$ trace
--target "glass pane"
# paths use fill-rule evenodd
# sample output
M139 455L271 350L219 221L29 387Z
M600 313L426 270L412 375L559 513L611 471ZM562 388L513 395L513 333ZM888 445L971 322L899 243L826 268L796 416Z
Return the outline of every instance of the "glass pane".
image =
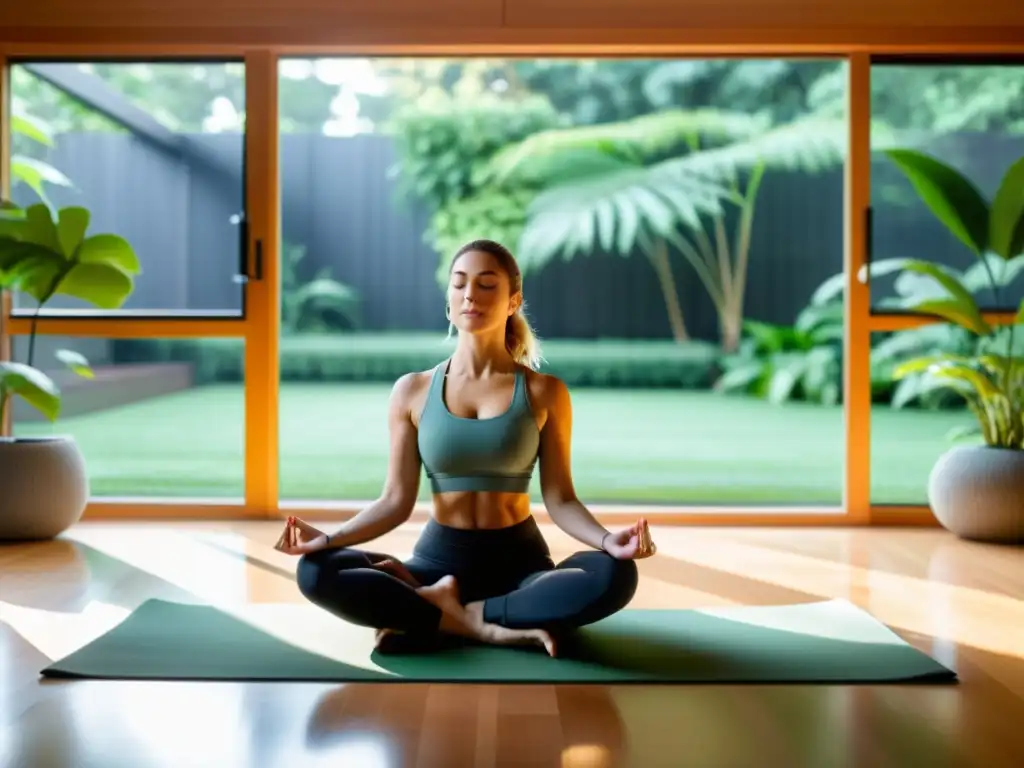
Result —
M244 341L237 339L123 339L38 336L33 351L33 364L49 374L62 390L62 409L56 421L52 423L21 399L14 400L14 434L19 437L67 433L75 438L85 456L93 497L197 498L240 499L244 496ZM59 350L71 350L87 358L94 377L84 378L71 371L55 356ZM14 360L28 362L28 337L13 338Z
M12 122L12 198L23 207L45 201L56 207L84 206L91 214L89 234L114 233L127 239L139 257L141 272L123 310L159 315L241 315L243 285L237 280L242 242L238 218L244 203L244 65L240 63L61 63L21 63L11 67ZM47 309L100 311L76 297L58 294L47 305ZM35 309L36 301L28 295L15 295L16 309Z
M585 503L840 506L842 498L844 440L840 386L842 284L805 314L818 287L842 271L846 65L838 61L486 59L285 59L280 66L280 135L282 194L281 494L285 500L364 500L378 497L385 479L388 447L387 406L392 384L402 373L427 370L447 357L445 297L450 257L464 242L487 236L508 245L519 258L530 320L543 341L544 371L560 376L571 388L574 411L573 469L576 488ZM549 209L588 211L551 229L535 199L549 193L559 198ZM517 145L526 164L502 170L499 154ZM724 370L733 371L729 392L713 391ZM532 136L561 129L555 142L540 145ZM704 213L699 230L684 215L693 206ZM663 214L685 244L660 229ZM788 373L807 363L806 373L787 386ZM781 401L768 402L769 380ZM431 497L424 473L420 498ZM531 493L540 501L538 472ZM752 368L757 380L739 378ZM608 224L616 236L599 236Z
M950 440L956 429L972 425L973 417L960 398L945 390L914 396L912 390L917 379L908 378L905 384L893 379L892 372L901 362L917 357L944 353L961 354L970 353L971 341L966 333L945 324L934 324L922 328L872 334L872 362L871 366L873 399L871 423L871 500L872 504L926 504L929 474L937 459L954 444Z
M960 270L983 310L1016 310L1024 296L1024 256L1009 267L1000 259L992 259L990 276L984 263L968 246L946 229L919 197L906 177L881 150L894 144L924 152L951 166L973 183L985 198L991 202L1008 168L1024 155L1024 65L979 65L971 64L913 65L877 64L872 67L872 143L874 151L871 180L872 230L872 261L915 257ZM878 275L871 283L872 308L877 311L892 310L894 301L933 284L926 276L915 280L894 275Z

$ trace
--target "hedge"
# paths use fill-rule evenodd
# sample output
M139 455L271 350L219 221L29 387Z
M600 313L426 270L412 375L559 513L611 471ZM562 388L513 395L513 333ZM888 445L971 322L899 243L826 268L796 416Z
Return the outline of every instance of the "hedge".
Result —
M700 342L677 343L667 340L558 340L544 341L542 349L545 360L541 370L558 376L574 387L661 387L700 389L711 386L719 357L716 345ZM302 335L282 337L280 345L281 380L297 382L391 382L409 371L430 369L450 354L454 343L437 334L364 333L347 335ZM113 342L114 362L125 363L171 361L193 363L198 382L241 381L243 376L243 341L239 339L132 339Z

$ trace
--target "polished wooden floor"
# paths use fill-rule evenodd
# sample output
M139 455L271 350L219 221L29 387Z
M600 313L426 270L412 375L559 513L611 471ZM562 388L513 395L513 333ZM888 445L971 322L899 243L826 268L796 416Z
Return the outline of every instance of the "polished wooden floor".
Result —
M791 603L843 597L867 610L916 646L959 672L957 685L619 686L382 685L43 682L37 673L49 660L64 656L115 624L147 597L240 604L298 602L293 559L271 550L281 526L261 523L137 524L81 524L56 542L0 547L0 765L33 768L232 766L351 766L355 768L494 766L559 766L563 768L694 766L941 768L956 766L1024 766L1024 549L964 543L939 530L695 529L652 527L660 554L644 563L635 607L685 607ZM408 555L418 530L413 526L382 539L379 548ZM573 543L556 530L544 528L555 555L567 555Z

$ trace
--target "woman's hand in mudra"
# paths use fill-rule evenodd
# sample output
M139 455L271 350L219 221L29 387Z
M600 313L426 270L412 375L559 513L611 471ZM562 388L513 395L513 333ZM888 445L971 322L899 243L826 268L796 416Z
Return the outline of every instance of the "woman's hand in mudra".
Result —
M603 549L613 557L620 560L639 559L650 557L656 553L657 547L653 542L646 518L641 518L636 524L624 530L608 535L603 543Z
M281 552L290 555L302 555L322 549L328 542L328 535L295 517L291 516L287 519L285 529L274 548Z

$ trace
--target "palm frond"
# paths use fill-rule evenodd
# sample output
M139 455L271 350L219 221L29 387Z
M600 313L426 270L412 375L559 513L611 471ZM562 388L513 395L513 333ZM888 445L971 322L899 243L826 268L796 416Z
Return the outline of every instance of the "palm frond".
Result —
M530 205L527 222L518 248L522 269L538 268L560 253L566 260L576 255L590 255L600 251L628 256L641 244L653 237L673 241L681 224L698 227L701 215L714 215L721 212L726 190L710 182L697 179L681 179L672 185L652 186L644 169L630 168L625 170L559 186L538 195Z
M735 142L752 138L767 129L766 116L710 109L693 110L667 110L618 122L541 131L498 152L491 161L490 169L499 183L536 175L535 164L554 155L570 152L598 152L635 165L643 163L644 159L659 155L687 143L692 146L702 140Z
M814 116L783 125L726 146L706 150L670 160L653 166L649 170L654 185L685 174L720 180L735 180L743 173L760 166L775 170L795 170L807 172L815 172L841 164L846 154L847 132L845 121Z
M513 189L523 186L543 189L596 177L643 168L642 164L624 158L597 147L584 147L580 146L554 152L531 156L517 162L512 175L498 173L490 166L485 166L481 174L482 183L493 182L500 186L514 179Z
M608 251L626 256L638 251L649 251L655 239L671 243L682 253L714 295L717 279L708 272L709 264L684 240L681 230L703 231L703 216L721 216L724 203L736 201L734 185L743 172L758 173L766 169L784 169L811 172L842 164L846 153L847 121L818 115L766 130L762 117L713 111L669 111L620 123L541 132L498 153L491 170L499 178L531 179L547 189L533 199L518 248L524 269L540 267L560 253L564 258ZM693 134L731 140L729 144L696 151L645 166L642 157L677 145Z
M965 287L973 293L993 288L991 282L994 277L996 290L1009 286L1024 272L1024 254L1009 260L1006 260L994 253L990 252L981 257L963 273L962 281Z

